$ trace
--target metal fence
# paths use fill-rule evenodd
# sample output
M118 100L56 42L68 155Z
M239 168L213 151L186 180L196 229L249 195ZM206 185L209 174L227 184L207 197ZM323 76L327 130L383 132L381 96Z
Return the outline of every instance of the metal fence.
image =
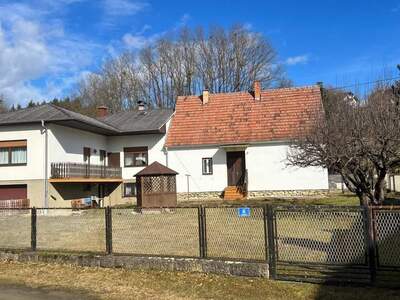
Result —
M269 262L270 275L273 279L319 282L398 283L400 272L400 207L375 207L366 209L358 207L288 206L256 205L247 207L229 206L207 206L154 209L122 208L76 209L67 208L57 209L0 209L0 248L51 251L93 252L107 254L124 254L156 256L196 257L204 258Z

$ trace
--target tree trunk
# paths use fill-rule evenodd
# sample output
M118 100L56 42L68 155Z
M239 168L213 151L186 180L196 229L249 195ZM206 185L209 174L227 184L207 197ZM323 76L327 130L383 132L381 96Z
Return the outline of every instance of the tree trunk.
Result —
M367 194L363 193L357 194L358 197L360 202L360 206L367 207L368 207L370 201L368 200L370 200Z
M373 204L376 205L382 205L384 201L385 197L385 186L386 180L385 182L386 172L384 171L380 171L382 172L379 172L377 180L374 187L374 199Z

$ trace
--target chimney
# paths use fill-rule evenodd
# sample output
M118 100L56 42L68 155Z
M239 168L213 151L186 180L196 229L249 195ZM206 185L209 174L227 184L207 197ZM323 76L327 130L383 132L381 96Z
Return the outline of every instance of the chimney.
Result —
M140 100L137 102L138 106L138 110L140 111L144 111L145 109L145 103L142 101Z
M206 90L203 90L202 99L202 101L203 105L208 103L209 101L209 92L206 88Z
M108 114L108 108L105 106L99 106L97 107L96 116L97 118L101 118L107 116Z
M253 85L254 95L254 99L256 100L260 100L261 98L261 85L260 81L256 80L255 82L254 80L254 87Z

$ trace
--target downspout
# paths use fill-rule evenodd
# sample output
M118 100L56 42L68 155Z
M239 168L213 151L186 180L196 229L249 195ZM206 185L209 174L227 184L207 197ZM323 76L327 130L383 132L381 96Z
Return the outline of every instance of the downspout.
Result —
M41 132L45 134L45 142L44 161L44 208L48 208L48 129L45 125L45 121L43 120L41 120L41 124L43 131Z
M164 147L164 151L166 158L166 166L169 167L168 151L168 147Z

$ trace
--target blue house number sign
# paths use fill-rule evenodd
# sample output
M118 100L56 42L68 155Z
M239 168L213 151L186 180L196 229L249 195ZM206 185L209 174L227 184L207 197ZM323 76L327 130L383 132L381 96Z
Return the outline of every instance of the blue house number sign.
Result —
M248 207L241 207L237 209L237 213L239 217L250 217L250 208Z

